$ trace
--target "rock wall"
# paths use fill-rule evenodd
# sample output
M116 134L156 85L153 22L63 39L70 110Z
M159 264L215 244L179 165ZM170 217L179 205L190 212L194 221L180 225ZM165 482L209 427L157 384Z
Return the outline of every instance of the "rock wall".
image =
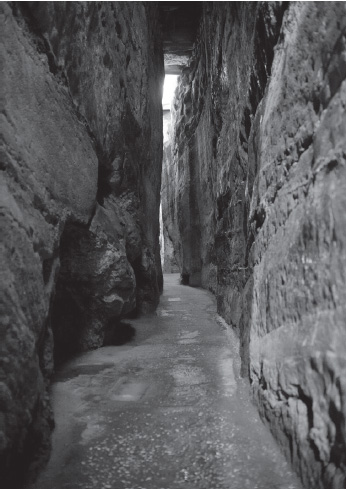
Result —
M139 2L13 2L1 4L2 60L2 82L1 211L4 258L0 369L0 486L9 488L18 486L27 467L35 468L49 452L49 436L53 424L47 390L55 362L76 351L101 346L106 329L116 325L116 319L135 309L146 313L157 305L162 284L159 245L159 213L162 149L162 105L163 60L156 5Z
M219 312L240 335L243 374L249 376L254 399L264 419L299 473L307 488L342 489L346 476L346 329L346 131L346 8L344 2L254 2L232 3L204 2L199 37L189 67L183 71L175 103L170 165L163 168L164 180L176 182L166 188L163 200L163 220L167 223L185 282L209 288L216 294Z
M175 213L175 209L174 200L169 197L175 193L175 183L174 167L172 164L172 123L171 110L166 110L163 116L163 132L164 136L163 149L162 176L161 197L162 208L165 212L165 220L162 219L162 226L161 239L162 237L161 249L162 259L161 257L163 273L179 273L181 266L180 255L181 257L181 250L179 241L179 237L177 229L177 217ZM169 220L166 216L169 215Z

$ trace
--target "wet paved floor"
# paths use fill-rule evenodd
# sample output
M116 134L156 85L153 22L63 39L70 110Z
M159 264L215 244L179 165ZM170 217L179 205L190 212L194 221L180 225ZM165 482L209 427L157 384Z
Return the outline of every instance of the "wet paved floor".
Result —
M132 341L123 346L111 346L81 355L66 365L58 374L52 391L56 423L53 441L53 451L49 464L33 488L38 489L248 489L301 489L300 484L286 463L249 400L247 383L239 378L239 362L237 354L237 342L216 316L214 298L206 291L179 285L178 275L165 275L165 289L157 315L129 321L137 331Z

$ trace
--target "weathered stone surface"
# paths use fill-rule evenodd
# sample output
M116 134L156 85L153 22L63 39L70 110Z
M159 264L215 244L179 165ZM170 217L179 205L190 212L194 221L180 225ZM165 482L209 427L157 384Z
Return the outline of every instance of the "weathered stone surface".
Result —
M52 311L53 325L53 330L55 334L55 354L57 358L66 358L76 351L86 350L102 346L105 332L105 327L110 319L119 317L133 310L136 304L136 282L134 272L127 259L124 239L120 223L116 221L116 214L107 208L98 205L89 229L74 225L66 226L60 245L60 253L61 267L54 306ZM70 303L71 309L65 306ZM70 330L74 332L71 338Z
M172 130L171 115L171 111L165 111L163 117L163 131L164 135L163 152L162 177L161 194L161 202L164 219L162 220L161 247L163 273L179 273L181 265L180 261L181 251L179 244L179 237L177 231L177 217L175 213L175 208L174 201L171 197L175 191L175 177L174 166L172 163L172 142L171 134Z
M163 170L176 185L167 186L168 195L164 199L163 216L168 222L182 275L191 282L212 289L217 295L219 312L240 334L244 375L249 375L255 400L261 413L308 488L342 489L346 477L345 386L346 353L345 198L346 167L345 58L346 9L344 3L310 3L275 3L250 3L239 5L208 3L204 5L201 35L188 69L184 70L176 99L170 167Z
M150 310L157 304L162 283L159 249L159 211L162 146L162 117L161 98L163 66L160 38L156 35L158 19L157 7L139 2L86 3L43 2L1 4L2 60L2 97L1 194L2 236L4 247L0 371L0 486L17 487L30 464L34 473L43 456L48 456L49 435L52 425L47 389L54 366L53 355L59 360L68 352L100 346L109 321L134 309Z
M200 32L202 39L196 46L194 55L189 68L182 72L178 98L174 106L173 140L172 149L174 164L168 170L172 184L170 210L163 206L164 221L171 222L177 229L172 235L179 236L173 246L178 250L181 245L180 260L184 276L189 277L190 283L201 284L216 292L216 282L220 290L236 278L240 289L245 282L241 253L245 254L242 219L245 205L239 206L244 190L245 166L236 164L240 158L244 158L240 128L247 138L243 113L250 120L251 108L247 88L252 72L254 91L260 85L259 74L251 69L254 51L253 39L256 32L256 5L251 3L239 8L233 5L221 6L205 5ZM233 220L233 207L237 208L238 219ZM234 303L239 299L234 289L234 297L228 299ZM227 295L220 291L219 302ZM268 54L264 51L265 62L269 63ZM223 311L229 322L231 318ZM240 89L231 90L232 85ZM234 110L235 104L239 110Z
M97 199L101 206L109 195L118 196L118 206L133 215L133 221L141 231L144 246L150 255L153 283L147 284L145 278L138 276L136 281L145 283L145 289L151 290L151 297L143 308L153 308L158 301L161 278L158 241L159 231L158 205L161 180L160 172L162 157L162 118L161 97L163 74L162 56L158 24L158 14L154 6L138 4L112 2L108 4L85 3L65 4L54 3L42 4L33 2L29 7L27 13L28 22L42 35L46 42L53 69L57 74L66 78L71 96L76 107L88 126L95 143L95 147L99 162L98 193ZM141 241L127 245L133 250L130 258L136 274L141 273L134 263L139 256L142 246ZM138 256L133 256L134 247L137 248ZM139 297L144 295L139 290Z
M11 481L4 478L14 474L14 463L21 463L25 471L25 460L17 460L31 452L36 444L47 443L51 418L46 390L47 381L52 369L52 334L47 325L47 317L59 262L57 248L64 221L69 217L85 225L95 203L97 188L97 159L84 126L79 123L65 90L50 73L46 55L39 54L13 18L11 10L2 4L2 32L7 41L3 49L3 68L4 110L1 123L3 138L1 162L3 171L1 195L2 219L2 237L4 245L4 265L2 285L3 311L1 330L1 475L5 487Z
M307 487L342 488L346 477L345 388L343 380L346 366L345 251L346 227L345 213L346 197L346 81L345 44L346 22L345 5L310 5L291 5L284 19L282 40L275 56L270 81L254 130L257 134L254 150L260 156L250 207L250 223L256 214L263 213L264 218L257 230L251 256L253 267L254 288L250 325L250 371L256 402L272 426L272 430L291 456ZM291 436L290 447L284 437L283 432ZM308 32L320 33L309 37Z

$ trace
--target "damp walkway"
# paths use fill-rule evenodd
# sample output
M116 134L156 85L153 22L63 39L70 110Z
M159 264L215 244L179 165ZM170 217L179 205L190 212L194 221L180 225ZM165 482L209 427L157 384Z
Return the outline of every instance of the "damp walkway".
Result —
M249 399L247 382L239 378L239 366L237 341L216 315L215 299L208 291L179 285L179 275L165 275L165 288L157 314L129 321L136 332L131 341L122 346L109 346L80 355L58 372L52 390L56 427L53 438L53 449L50 462L32 488L37 489L267 489L301 489L299 482L285 461L268 431L263 425Z

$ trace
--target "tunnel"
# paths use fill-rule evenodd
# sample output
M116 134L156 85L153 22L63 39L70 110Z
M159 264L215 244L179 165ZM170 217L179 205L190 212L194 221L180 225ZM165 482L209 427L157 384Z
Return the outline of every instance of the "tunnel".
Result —
M0 369L0 486L5 489L176 489L344 489L346 485L346 79L346 3L337 2L72 2L1 2L2 62L1 182L2 262Z

